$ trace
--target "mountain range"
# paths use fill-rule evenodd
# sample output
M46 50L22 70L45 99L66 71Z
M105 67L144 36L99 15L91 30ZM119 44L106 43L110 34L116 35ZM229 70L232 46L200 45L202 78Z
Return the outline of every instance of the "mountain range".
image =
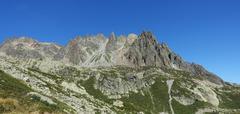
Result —
M57 45L53 43L41 42L31 38L23 37L9 39L0 45L0 105L0 113L61 113L65 113L69 114L76 113L82 114L101 113L120 114L124 113L153 114L186 114L219 113L236 114L240 113L240 86L226 82L216 75L210 72L200 65L188 62L169 48L166 43L158 42L156 37L150 32L144 32L139 35L133 34L117 36L112 32L108 38L102 34L91 36L79 36L70 41L66 46Z

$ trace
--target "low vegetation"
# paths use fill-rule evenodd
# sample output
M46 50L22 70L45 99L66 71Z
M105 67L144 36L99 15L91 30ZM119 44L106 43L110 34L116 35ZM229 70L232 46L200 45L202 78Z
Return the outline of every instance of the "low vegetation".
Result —
M32 91L34 91L22 82L12 77L0 70L0 113L12 113L16 112L21 113L26 113L35 112L42 113L46 112L53 113L57 113L59 114L64 113L63 109L64 109L60 103L60 105L56 105L50 104L49 103L45 101L41 101L39 97L35 96L29 96L28 93Z

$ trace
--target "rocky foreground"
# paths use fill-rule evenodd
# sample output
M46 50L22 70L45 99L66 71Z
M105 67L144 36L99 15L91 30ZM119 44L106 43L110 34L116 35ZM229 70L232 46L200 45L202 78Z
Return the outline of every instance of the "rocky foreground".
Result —
M69 42L67 46L62 46L52 43L47 43L39 42L33 39L24 37L11 39L4 42L0 47L0 113L45 113L68 114L77 113L82 114L100 113L113 114L117 113L162 114L186 114L219 113L236 114L240 113L240 87L223 81L222 79L197 64L185 62L180 56L175 53L164 43L158 43L154 35L150 32L144 32L138 36L134 34L126 36L115 36L113 33L107 38L101 34L93 36L78 37Z

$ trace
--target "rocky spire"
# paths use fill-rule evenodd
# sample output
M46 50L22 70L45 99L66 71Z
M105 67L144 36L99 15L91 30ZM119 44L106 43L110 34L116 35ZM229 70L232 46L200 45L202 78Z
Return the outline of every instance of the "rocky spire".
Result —
M106 52L110 52L117 49L117 40L114 32L112 32L109 37L109 39L106 45L106 50L105 48Z
M116 40L116 37L114 32L112 32L109 37L109 40L113 41Z
M137 37L139 38L135 40L131 46L128 51L125 55L126 57L129 61L130 62L137 66L161 66L160 60L156 49L157 45L157 42L155 38L151 32L143 32Z
M145 44L154 45L157 43L155 36L151 33L153 32L149 32L143 31L139 36L139 37L141 41L142 39Z

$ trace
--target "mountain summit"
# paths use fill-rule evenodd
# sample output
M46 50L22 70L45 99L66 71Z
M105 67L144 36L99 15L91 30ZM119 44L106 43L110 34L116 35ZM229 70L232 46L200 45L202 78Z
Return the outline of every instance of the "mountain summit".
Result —
M109 113L113 114L117 113L162 114L192 114L194 113L199 114L207 112L232 113L238 113L240 108L239 101L240 87L224 81L219 77L203 68L201 65L187 62L180 56L174 52L164 43L160 43L152 33L143 31L140 35L133 34L117 36L112 32L108 38L101 34L94 36L79 36L73 39L65 46L61 46L53 43L39 42L31 38L23 37L6 40L0 47L0 113L8 113L12 112L27 113L65 113L69 114L76 113Z

